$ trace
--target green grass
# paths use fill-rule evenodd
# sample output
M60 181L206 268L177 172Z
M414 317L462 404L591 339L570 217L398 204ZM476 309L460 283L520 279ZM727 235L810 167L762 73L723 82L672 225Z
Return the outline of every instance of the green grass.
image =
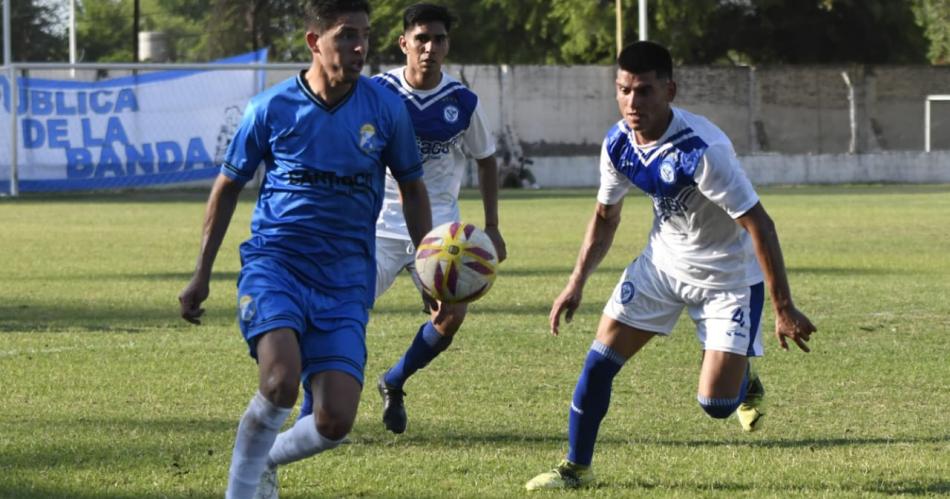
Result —
M795 301L819 327L810 354L781 351L769 335L761 368L770 403L765 430L744 435L735 420L712 420L694 403L700 351L689 320L683 316L671 338L653 342L617 376L611 409L603 425L595 458L600 487L566 496L630 497L636 495L684 497L941 495L950 490L950 186L857 186L764 189L762 200L779 227ZM256 387L256 371L234 322L237 245L247 235L252 199L242 201L217 263L205 325L193 327L178 319L176 296L189 277L196 254L205 193L138 193L106 196L33 197L0 200L0 380L0 497L126 498L221 497L236 423ZM642 248L652 216L645 197L629 197L614 248L587 286L582 311L558 339L547 334L548 307L567 279L594 202L592 191L503 192L502 219L510 255L491 294L478 303L452 348L407 384L410 424L406 435L393 437L379 423L380 404L375 391L367 388L350 445L281 469L282 497L508 497L520 494L525 481L559 461L566 448L566 420L569 398L602 307L622 269ZM368 329L368 380L397 359L424 318L410 282L403 277L379 302ZM466 192L462 213L481 214L476 198Z

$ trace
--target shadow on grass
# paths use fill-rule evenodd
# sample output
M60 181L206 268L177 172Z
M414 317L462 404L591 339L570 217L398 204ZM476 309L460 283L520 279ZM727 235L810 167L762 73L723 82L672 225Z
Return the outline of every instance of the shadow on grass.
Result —
M150 332L157 329L182 330L193 327L180 318L178 306L173 297L169 297L167 308L146 307L100 308L91 305L87 308L78 306L51 306L47 304L37 305L26 303L0 306L0 333L65 333L88 332L111 333L137 333ZM209 307L201 320L207 324L235 324L235 307Z
M695 439L671 440L644 438L627 439L612 437L597 438L598 444L629 445L633 447L645 445L664 447L718 447L722 446L776 449L788 449L805 448L816 450L837 447L891 445L944 444L950 442L950 435L933 437L919 438L885 438L881 437L861 438L796 439L742 440L699 440ZM443 427L438 427L436 433L431 433L424 428L415 430L415 434L404 437L394 437L388 433L368 434L354 437L354 443L365 444L392 443L394 438L411 445L424 445L429 446L444 445L450 442L452 447L476 444L507 445L522 444L567 444L566 436L559 432L547 434L520 432L491 432L481 433L445 431Z
M790 275L803 274L809 274L835 276L849 277L868 276L902 276L922 273L924 271L900 269L895 267L883 268L853 267L791 267L787 268Z

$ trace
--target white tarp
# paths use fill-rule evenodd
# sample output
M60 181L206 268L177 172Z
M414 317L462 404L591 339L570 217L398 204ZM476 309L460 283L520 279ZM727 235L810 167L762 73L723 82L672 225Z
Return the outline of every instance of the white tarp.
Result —
M194 181L214 177L226 148L250 98L261 90L261 70L222 70L204 71L174 70L149 73L93 82L62 81L21 77L17 79L19 102L17 114L18 174L20 192L28 192L120 188ZM0 79L1 106L0 111L0 191L8 192L10 176L10 82L5 74ZM215 62L226 63L265 62L267 51L263 50Z

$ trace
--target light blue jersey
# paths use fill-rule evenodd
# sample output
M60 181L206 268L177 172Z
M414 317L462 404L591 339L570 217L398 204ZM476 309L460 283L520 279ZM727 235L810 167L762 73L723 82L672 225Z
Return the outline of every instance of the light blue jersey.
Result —
M278 84L253 98L229 147L220 173L241 183L251 180L259 164L265 163L264 176L251 224L251 237L240 246L242 264L258 258L274 259L305 286L332 297L339 302L360 302L366 309L373 305L375 282L375 222L381 207L387 165L398 182L420 179L423 172L411 121L400 98L361 76L348 95L332 108L327 107L310 89L302 73Z

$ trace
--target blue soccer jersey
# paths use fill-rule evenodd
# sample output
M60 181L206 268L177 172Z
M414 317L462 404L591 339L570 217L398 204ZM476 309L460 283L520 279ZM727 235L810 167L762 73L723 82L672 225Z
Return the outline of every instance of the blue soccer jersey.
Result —
M331 109L310 90L302 72L253 98L229 147L221 171L223 175L242 183L251 180L259 164L264 162L265 170L257 204L251 220L251 237L239 247L243 263L262 257L276 260L305 285L333 297L340 302L361 302L367 309L373 305L375 282L375 222L381 207L387 165L399 182L420 179L423 173L411 121L401 100L363 76L357 81L348 95Z

